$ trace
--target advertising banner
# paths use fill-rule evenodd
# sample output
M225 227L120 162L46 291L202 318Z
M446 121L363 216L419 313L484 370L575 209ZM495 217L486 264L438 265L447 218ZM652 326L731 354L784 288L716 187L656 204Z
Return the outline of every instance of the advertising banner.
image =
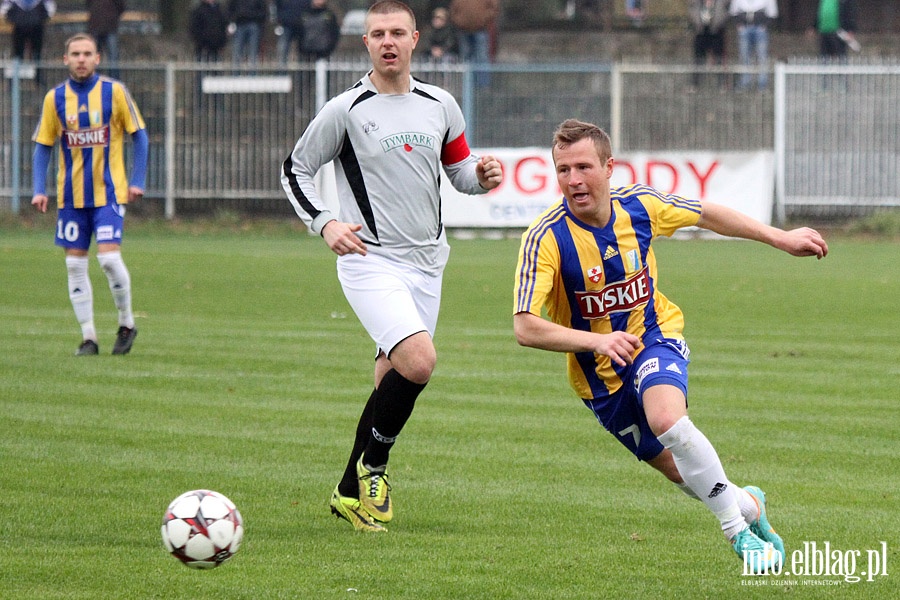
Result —
M697 151L693 152L632 153L616 157L611 186L616 187L638 183L650 185L662 192L692 199L707 200L728 206L767 224L771 224L774 189L774 154L770 151L740 152ZM522 228L527 226L544 210L561 197L549 149L529 148L475 149L477 155L492 154L502 162L505 180L499 187L484 195L471 196L455 191L446 176L442 177L442 205L444 225L449 228ZM319 188L327 204L338 212L333 167L330 163L319 174Z
M774 157L772 152L698 152L635 153L617 156L611 182L612 187L641 183L649 185L664 193L673 194L692 199L707 200L728 206L768 224L771 220L774 189ZM443 216L446 227L480 227L495 228L524 227L561 196L550 151L536 148L476 150L476 154L493 154L504 166L504 181L501 186L482 196L468 196L455 191L445 176L442 180Z

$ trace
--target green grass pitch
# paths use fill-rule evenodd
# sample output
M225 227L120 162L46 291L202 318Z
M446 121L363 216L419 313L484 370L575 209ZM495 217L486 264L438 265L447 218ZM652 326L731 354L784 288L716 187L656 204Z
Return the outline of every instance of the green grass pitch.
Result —
M887 575L852 583L833 576L746 578L709 512L632 458L595 420L566 386L563 355L517 347L511 329L512 283L518 240L455 240L444 284L444 302L437 334L438 368L391 457L396 517L385 536L360 535L330 514L326 503L344 465L359 411L371 388L372 345L343 298L334 271L334 258L320 240L286 228L206 231L133 222L123 250L132 278L139 335L130 356L110 357L116 322L108 287L93 257L91 265L101 356L72 357L80 337L67 295L62 251L52 245L51 216L36 228L4 226L0 239L0 599L67 599L142 598L300 599L889 598L900 598L900 392L900 261L898 244L836 237L826 260L796 259L759 244L730 241L658 241L661 287L686 312L686 336L692 351L690 402L692 418L714 443L732 481L757 484L769 493L770 518L792 552L811 542L838 552L844 566L857 550L856 574L866 569L867 551L885 549ZM164 551L158 532L164 508L178 494L197 487L218 490L236 502L245 519L246 539L236 558L209 573L186 569Z

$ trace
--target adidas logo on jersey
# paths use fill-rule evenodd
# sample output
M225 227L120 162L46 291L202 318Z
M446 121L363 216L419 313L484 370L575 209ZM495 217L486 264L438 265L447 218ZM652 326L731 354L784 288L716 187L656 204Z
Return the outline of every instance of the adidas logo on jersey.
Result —
M681 370L679 368L675 363L670 363L666 368L667 371L674 372L679 374L683 374Z
M611 246L607 246L607 248L604 254L604 260L607 260L616 256L620 253Z

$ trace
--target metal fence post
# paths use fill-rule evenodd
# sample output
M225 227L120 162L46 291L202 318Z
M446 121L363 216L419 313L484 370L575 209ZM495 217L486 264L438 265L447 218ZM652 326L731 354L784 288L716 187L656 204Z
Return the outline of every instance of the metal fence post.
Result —
M610 77L611 77L610 88L610 117L611 121L610 128L610 134L612 145L613 154L615 155L621 147L622 141L621 128L622 130L622 73L621 68L617 63L612 66Z
M164 160L165 168L165 218L171 221L175 216L175 150L176 146L175 133L176 129L175 122L176 117L175 102L175 64L169 61L166 65L165 79L166 83L165 118L165 156Z
M324 106L328 100L328 61L325 59L318 59L315 63L315 77L316 79L315 110L316 115Z
M775 68L774 95L774 147L775 169L774 212L775 223L779 226L783 226L786 220L785 205L785 161L786 85L786 72L784 63L776 63Z
M16 58L13 62L12 79L12 108L11 112L12 138L12 188L11 209L14 215L20 213L20 201L21 183L20 178L21 156L21 114L20 59Z
M462 97L462 104L461 108L466 126L468 140L475 146L480 145L480 140L477 139L477 127L475 111L475 77L470 64L466 64L466 68L463 74Z

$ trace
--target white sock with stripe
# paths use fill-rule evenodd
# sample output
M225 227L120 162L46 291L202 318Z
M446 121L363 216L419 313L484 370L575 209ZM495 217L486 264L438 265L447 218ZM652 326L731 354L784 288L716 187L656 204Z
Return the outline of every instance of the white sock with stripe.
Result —
M68 284L69 296L78 322L81 327L83 340L91 340L96 342L97 338L94 323L92 287L88 272L88 256L66 256L66 263L68 278Z
M130 275L124 263L120 251L100 253L97 257L99 263L107 277L114 301L119 313L118 324L132 329L135 323L132 308Z
M737 499L741 514L745 521L748 525L759 518L760 512L760 508L752 495L744 489L729 482L729 486L736 490ZM697 500L701 500L686 483L675 484L687 497Z
M685 483L694 493L719 519L725 535L729 540L747 526L738 503L738 496L734 484L730 483L726 476L718 455L709 440L698 430L687 416L683 416L669 430L658 436L659 441L671 451L676 465Z

